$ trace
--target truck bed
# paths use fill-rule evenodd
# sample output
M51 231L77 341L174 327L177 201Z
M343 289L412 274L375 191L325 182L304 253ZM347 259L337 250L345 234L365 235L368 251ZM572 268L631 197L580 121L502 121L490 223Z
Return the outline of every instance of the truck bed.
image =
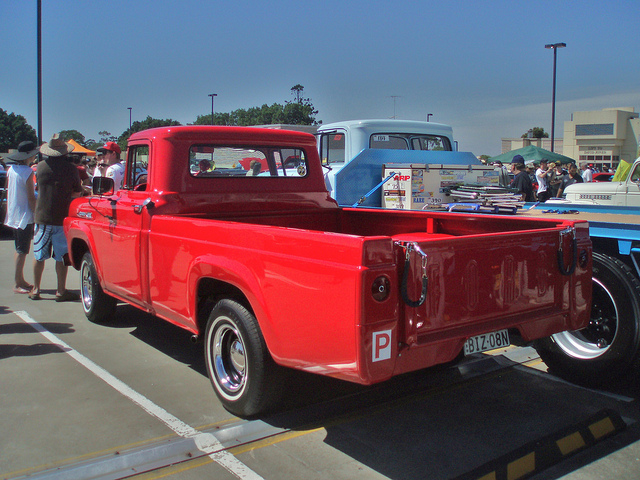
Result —
M328 211L250 215L216 218L212 215L157 215L153 219L150 237L150 265L152 282L151 289L157 311L168 318L194 317L195 305L188 306L181 298L188 298L188 289L198 289L184 280L204 274L235 284L242 291L260 291L262 296L249 298L271 353L276 362L363 383L373 383L400 373L455 359L467 337L508 328L527 341L564 330L581 328L588 319L588 301L591 290L590 275L584 275L591 264L578 266L574 275L559 275L557 254L563 242L565 266L571 265L571 241L559 233L574 227L573 221L510 218L476 215L356 209L341 209ZM397 339L390 362L371 362L373 332L390 330ZM421 295L421 277L426 273L429 285L426 301L415 309L400 301L402 277L407 268L407 296L416 301ZM392 287L388 301L376 302L370 296L371 284L379 276L387 276ZM590 252L587 223L578 222L573 233L579 251ZM426 270L422 270L421 259L414 255L406 264L406 245L418 245L427 256ZM194 260L205 259L208 264L219 265L218 271L192 273L190 269ZM399 356L397 349L407 349L408 353Z

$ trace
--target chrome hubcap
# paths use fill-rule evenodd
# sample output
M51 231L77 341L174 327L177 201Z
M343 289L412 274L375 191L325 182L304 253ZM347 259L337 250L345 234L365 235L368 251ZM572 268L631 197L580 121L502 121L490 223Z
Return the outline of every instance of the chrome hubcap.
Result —
M82 300L83 307L85 311L91 310L93 295L93 291L91 270L87 263L83 263L82 266L81 280Z
M615 339L617 331L619 314L613 295L599 280L593 278L593 298L590 325L584 329L571 332L563 332L553 335L553 339L566 354L572 357L585 360L595 359L608 351Z
M214 372L217 382L226 393L232 396L239 394L244 389L246 378L246 362L245 349L242 340L237 330L233 324L225 322L215 330L213 340L211 345L212 361Z

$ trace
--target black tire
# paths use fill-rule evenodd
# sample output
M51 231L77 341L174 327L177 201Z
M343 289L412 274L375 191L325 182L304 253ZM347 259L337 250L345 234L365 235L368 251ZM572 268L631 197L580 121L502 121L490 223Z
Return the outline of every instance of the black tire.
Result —
M593 297L590 325L584 329L572 332L563 332L535 342L534 346L548 367L550 372L570 381L589 386L600 387L615 385L630 379L630 373L639 367L640 319L640 283L629 267L616 258L593 252Z
M209 316L204 341L206 369L211 382L218 397L225 408L230 412L241 417L248 417L263 413L273 408L278 401L282 392L281 386L284 379L282 369L276 365L270 355L255 316L237 301L225 299L218 302Z
M91 322L100 323L104 323L109 321L113 317L117 303L116 299L110 296L103 291L100 285L91 253L87 252L83 256L80 268L81 294L81 301L84 312L86 316Z

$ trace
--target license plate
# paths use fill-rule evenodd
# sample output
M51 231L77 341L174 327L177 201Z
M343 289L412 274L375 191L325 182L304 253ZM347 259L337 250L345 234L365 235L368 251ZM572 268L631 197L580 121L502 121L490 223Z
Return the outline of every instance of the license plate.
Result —
M469 338L464 345L464 354L469 355L481 352L503 347L510 345L508 330L502 330L484 334L483 334Z

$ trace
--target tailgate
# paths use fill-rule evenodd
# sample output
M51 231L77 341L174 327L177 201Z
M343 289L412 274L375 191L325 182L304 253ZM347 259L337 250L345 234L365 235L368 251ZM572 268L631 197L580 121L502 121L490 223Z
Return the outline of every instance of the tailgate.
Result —
M407 346L424 344L447 339L466 337L506 328L517 328L526 341L563 330L580 328L588 321L591 289L591 243L588 236L588 224L565 222L555 228L465 236L434 236L424 233L400 234L394 237L401 273L401 290L404 307L404 318L399 327L399 334Z

